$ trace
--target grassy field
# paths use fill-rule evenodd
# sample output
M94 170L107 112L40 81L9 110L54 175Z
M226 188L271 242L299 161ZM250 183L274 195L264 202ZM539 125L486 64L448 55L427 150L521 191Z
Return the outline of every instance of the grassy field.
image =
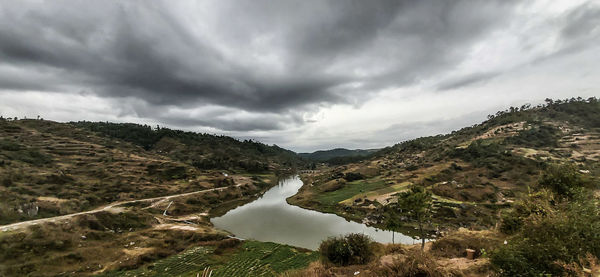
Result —
M233 251L218 255L214 253L214 248L206 246L192 248L180 254L160 260L144 268L128 271L118 271L110 272L100 275L105 277L122 276L195 276L203 271L207 266L213 270L212 276L216 277L255 276L276 276L283 272L306 267L309 263L318 259L318 253L299 249L289 246L268 242L246 241Z
M361 180L350 182L342 188L335 191L324 193L318 195L317 200L321 203L327 205L334 205L342 201L352 197L358 194L377 190L386 188L388 186L383 180L377 179L370 179L368 180Z
M372 191L367 192L358 194L351 197L340 202L340 203L348 205L351 205L354 201L356 199L361 198L365 198L373 199L380 196L392 194L395 192L399 192L407 189L412 183L410 182L403 182L403 183L386 186L383 188Z

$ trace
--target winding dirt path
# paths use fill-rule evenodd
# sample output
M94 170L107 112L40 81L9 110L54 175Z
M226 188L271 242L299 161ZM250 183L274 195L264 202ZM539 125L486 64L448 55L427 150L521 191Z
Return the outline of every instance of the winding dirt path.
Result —
M40 224L48 222L54 222L62 220L67 219L80 215L97 213L103 211L108 211L122 205L126 204L146 202L163 201L175 198L186 196L214 191L224 190L232 187L219 187L215 188L191 192L172 195L141 199L124 201L120 201L116 202L87 211L58 216L25 221L10 224L6 225L0 226L0 231L6 232L7 231L12 231L25 228L32 225ZM238 187L245 184L237 184L233 187Z

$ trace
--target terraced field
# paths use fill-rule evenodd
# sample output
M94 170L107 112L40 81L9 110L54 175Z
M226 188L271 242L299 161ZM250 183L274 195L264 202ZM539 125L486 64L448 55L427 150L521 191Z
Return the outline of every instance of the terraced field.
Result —
M102 275L106 277L119 276L195 276L209 266L213 272L211 276L218 277L253 276L275 276L286 271L306 267L310 262L314 261L319 257L316 252L301 250L285 245L267 242L249 241L245 241L234 253L221 256L215 255L212 247L196 247L182 253L159 261L145 268L129 271L119 271L106 273Z
M0 188L0 224L5 224L32 219L55 216L88 210L112 202L128 199L145 198L200 190L201 179L195 176L208 175L190 166L146 151L130 144L97 136L93 133L64 124L44 121L23 120L18 122L10 122L0 121L0 180L3 184Z

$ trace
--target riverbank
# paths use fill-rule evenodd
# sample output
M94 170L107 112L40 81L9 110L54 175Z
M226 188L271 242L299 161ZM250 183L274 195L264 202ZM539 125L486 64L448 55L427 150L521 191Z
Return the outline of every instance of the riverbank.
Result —
M314 185L315 181L311 175L303 174L300 177L304 184L299 190L298 193L286 199L287 203L306 209L324 213L334 214L347 220L384 230L389 230L388 226L386 226L382 215L384 212L381 205L374 206L378 203L362 203L362 205L355 205L351 206L345 205L341 205L336 202L332 203L326 203L318 201L318 193ZM406 222L402 226L395 228L396 232L415 238L420 234L417 230L417 224L410 222ZM437 230L430 228L429 231L433 236ZM434 237L427 237L429 239Z
M281 180L279 185L270 189L259 199L250 203L227 212L224 216L212 218L211 222L219 229L228 231L239 237L281 243L315 250L323 239L333 236L337 236L349 233L363 233L370 236L376 241L384 243L391 242L394 237L398 242L409 243L414 243L412 239L400 233L394 235L390 232L365 225L359 222L349 221L344 218L334 214L315 211L288 204L287 199L296 194L303 185L302 181L297 177Z
M348 181L340 177L336 179L335 174L342 176L338 168L327 168L326 170L313 172L309 174L303 174L301 177L305 184L297 194L287 199L288 203L307 209L334 214L356 222L363 223L377 228L388 229L387 219L391 217L393 211L389 210L389 204L395 201L394 194L401 192L408 188L413 183L408 181L399 183L377 174L365 175L358 180ZM433 238L441 233L445 233L463 227L467 227L479 230L484 230L493 227L500 211L511 206L507 203L483 203L453 200L433 194L433 207L435 211L431 225L425 227ZM394 229L416 238L420 233L415 231L416 222L404 221L401 226Z

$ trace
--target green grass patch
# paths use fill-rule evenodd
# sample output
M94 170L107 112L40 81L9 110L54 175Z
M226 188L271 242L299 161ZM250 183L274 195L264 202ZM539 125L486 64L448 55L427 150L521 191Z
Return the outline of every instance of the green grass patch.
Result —
M412 183L410 182L402 182L402 183L389 186L382 189L377 190L376 193L378 195L389 194L387 193L397 192L401 191L405 189L410 185L412 185Z
M368 193L369 192L385 188L388 186L383 180L377 179L370 179L366 180L359 180L347 183L343 188L331 192L323 193L317 196L317 201L323 204L328 205L334 205L342 201L350 198L358 194Z
M347 205L352 204L353 201L358 198L365 197L363 198L370 197L375 197L391 193L398 192L402 191L408 188L408 186L412 184L411 182L403 182L403 183L387 186L383 188L376 190L363 193L355 195L350 198L344 200L338 203L346 204Z

